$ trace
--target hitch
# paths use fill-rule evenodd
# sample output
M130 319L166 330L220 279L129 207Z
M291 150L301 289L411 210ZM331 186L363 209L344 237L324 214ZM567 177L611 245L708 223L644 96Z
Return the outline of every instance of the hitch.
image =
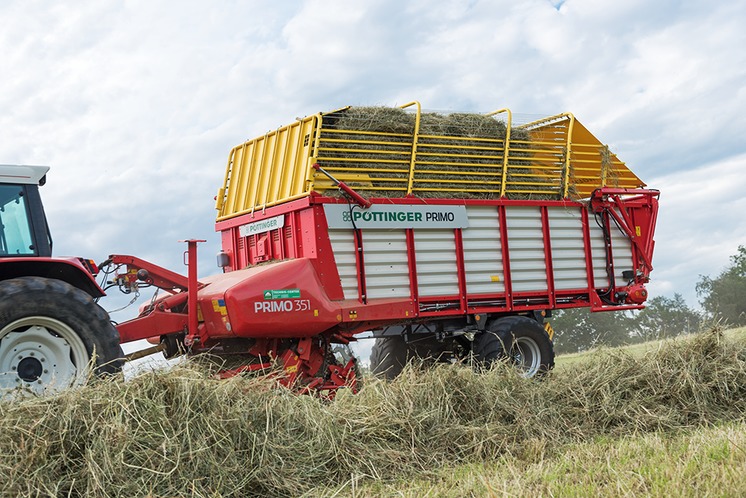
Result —
M188 270L187 277L134 256L124 255L111 255L101 266L117 265L113 281L125 293L137 292L141 286L154 286L171 294L142 307L139 317L120 323L117 327L121 343L156 337L162 338L171 334L181 334L187 344L200 340L197 293L205 285L197 280L197 244L205 240L191 239L179 242L186 242L188 247L184 254ZM167 341L162 347L171 355L175 348Z

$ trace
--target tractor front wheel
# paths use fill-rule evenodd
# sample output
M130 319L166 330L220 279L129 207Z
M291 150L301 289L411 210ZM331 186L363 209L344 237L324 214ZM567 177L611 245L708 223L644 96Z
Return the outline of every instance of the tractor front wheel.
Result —
M92 373L98 375L121 371L123 354L119 342L119 335L109 320L108 314L85 292L63 281L39 277L21 277L0 282L0 396L9 390L20 389L40 394L57 392L71 386L84 383Z

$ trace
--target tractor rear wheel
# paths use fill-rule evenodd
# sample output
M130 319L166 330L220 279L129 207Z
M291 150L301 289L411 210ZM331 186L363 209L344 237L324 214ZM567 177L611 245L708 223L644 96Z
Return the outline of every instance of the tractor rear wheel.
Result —
M92 373L96 375L113 374L122 370L123 356L118 333L109 320L108 314L94 302L89 294L63 281L39 277L21 277L0 282L0 392L19 388L38 394L58 392L70 386L85 383Z
M483 365L488 366L495 361L505 359L516 367L524 378L542 377L554 367L554 352L553 345L546 331L536 320L523 316L508 316L496 320L488 324L487 330L476 335L473 343L472 350L475 358Z

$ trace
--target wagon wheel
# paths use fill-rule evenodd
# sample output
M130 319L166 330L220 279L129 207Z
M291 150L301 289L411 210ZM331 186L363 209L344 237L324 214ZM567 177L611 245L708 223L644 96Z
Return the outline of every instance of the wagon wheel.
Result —
M506 360L517 368L523 377L530 378L543 376L554 367L554 354L553 345L546 331L536 320L523 316L508 316L494 321L488 324L487 330L476 335L473 344L473 354L480 364L487 366L498 360Z
M373 374L378 375L390 380L398 376L409 361L414 360L422 360L424 364L432 364L443 360L447 357L451 357L450 350L451 342L441 342L431 335L425 335L407 343L403 336L397 335L376 338L370 357L371 370Z

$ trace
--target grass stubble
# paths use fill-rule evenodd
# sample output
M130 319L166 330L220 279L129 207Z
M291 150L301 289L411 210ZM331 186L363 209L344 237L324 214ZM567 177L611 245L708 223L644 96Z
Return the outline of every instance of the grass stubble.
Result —
M576 368L557 371L542 382L524 380L503 364L484 374L454 364L423 370L409 367L393 383L369 379L359 395L341 392L333 402L294 394L266 378L239 377L220 381L189 365L145 373L130 380L109 379L46 398L6 400L0 403L0 493L4 496L260 496L379 495L422 496L497 495L656 494L683 474L655 470L668 465L702 478L681 458L705 459L711 473L728 467L711 467L713 460L744 467L744 415L746 411L746 349L742 341L727 341L716 329L686 341L671 341L639 358L617 349L596 352ZM740 473L713 494L726 495L744 485ZM696 439L705 456L692 449ZM665 464L667 454L676 463Z

